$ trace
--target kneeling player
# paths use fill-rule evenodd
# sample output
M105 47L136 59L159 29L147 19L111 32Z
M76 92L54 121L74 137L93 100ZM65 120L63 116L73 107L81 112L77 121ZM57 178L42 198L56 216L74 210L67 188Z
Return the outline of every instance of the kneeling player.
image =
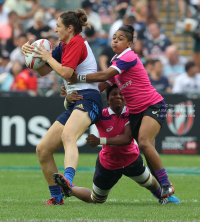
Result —
M92 146L103 145L96 162L96 168L93 180L93 189L92 191L86 188L76 186L71 188L74 196L86 202L99 203L104 203L111 189L123 175L127 176L135 181L140 185L151 191L152 194L158 198L160 204L164 204L168 202L168 198L161 199L161 189L155 178L151 174L145 165L144 165L142 157L140 155L139 149L132 138L131 129L130 129L128 108L125 106L125 102L117 86L115 84L107 90L107 100L109 107L103 110L101 120L96 123L100 135L100 139L90 134L87 139L88 144ZM80 97L76 97L76 94L67 96L68 101L72 101L73 99L80 99Z

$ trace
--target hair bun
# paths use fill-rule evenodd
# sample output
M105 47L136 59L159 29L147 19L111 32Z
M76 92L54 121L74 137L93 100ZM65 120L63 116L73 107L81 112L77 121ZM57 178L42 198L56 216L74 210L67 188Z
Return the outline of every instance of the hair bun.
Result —
M83 9L79 9L75 11L75 13L80 22L81 26L85 26L90 27L90 26L87 22L87 16L84 10Z
M129 32L133 34L134 32L134 27L131 25L125 25L125 29Z

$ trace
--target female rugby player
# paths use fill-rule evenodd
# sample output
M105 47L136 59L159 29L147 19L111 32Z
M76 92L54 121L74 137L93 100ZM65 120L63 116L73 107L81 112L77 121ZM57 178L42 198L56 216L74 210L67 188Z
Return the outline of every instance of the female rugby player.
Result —
M61 186L66 196L71 196L71 191L70 187L74 176L78 161L78 149L76 145L76 142L79 138L91 124L95 123L100 119L102 111L102 103L97 83L76 84L67 86L67 93L69 94L76 91L83 96L82 100L69 105L67 111L60 115L50 128L42 140L38 145L36 149L42 171L50 189L51 198L45 205L59 204L63 204L63 201L60 186ZM79 35L82 31L82 26L88 26L86 13L81 9L76 10L78 11L71 11L63 12L58 19L57 22L55 31L59 37L60 43L52 52L48 52L42 45L35 50L30 44L30 40L22 47L22 51L26 57L27 53L38 52L37 56L47 63L36 71L42 76L44 76L53 70L65 80L71 77L75 70L81 75L97 72L97 65L93 53L86 40ZM64 176L58 173L57 168L52 154L62 147L63 144L65 150L64 165L65 169Z

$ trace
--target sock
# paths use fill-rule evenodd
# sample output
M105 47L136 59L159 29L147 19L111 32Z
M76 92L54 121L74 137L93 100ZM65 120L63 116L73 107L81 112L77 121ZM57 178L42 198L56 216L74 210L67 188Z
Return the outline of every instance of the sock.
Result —
M155 198L161 199L161 190L160 185L158 189L158 190L154 192L151 193L155 196L157 197Z
M156 177L158 181L161 186L164 185L170 185L170 182L168 180L168 174L167 176L166 171L164 167L163 169L156 171L155 172Z
M67 167L64 172L64 177L70 181L70 185L72 185L72 182L74 178L75 173L75 169L71 167Z
M53 186L49 186L50 193L51 197L55 197L57 201L61 203L62 201L62 195L61 190L59 185L51 185Z

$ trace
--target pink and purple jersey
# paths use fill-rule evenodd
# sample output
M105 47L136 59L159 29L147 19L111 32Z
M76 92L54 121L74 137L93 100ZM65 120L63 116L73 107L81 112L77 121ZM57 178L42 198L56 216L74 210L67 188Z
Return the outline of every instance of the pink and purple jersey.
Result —
M135 143L134 145L134 140L132 140L131 144L124 146L118 146L104 145L102 146L102 150L100 152L100 162L104 168L111 170L114 170L119 169L125 167L129 165L137 159L140 152L138 147ZM100 137L104 137L109 138L124 134L124 129L127 124L129 124L129 112L127 107L124 107L123 111L119 117L109 108L103 109L101 118L96 124Z
M139 113L145 110L150 106L155 104L163 100L163 98L156 90L151 84L147 73L142 63L137 55L129 48L125 50L119 55L117 55L112 59L112 63L111 67L116 69L119 73L119 75L115 76L108 81L111 83L115 82L118 86L120 90L126 101L130 113L133 114Z

